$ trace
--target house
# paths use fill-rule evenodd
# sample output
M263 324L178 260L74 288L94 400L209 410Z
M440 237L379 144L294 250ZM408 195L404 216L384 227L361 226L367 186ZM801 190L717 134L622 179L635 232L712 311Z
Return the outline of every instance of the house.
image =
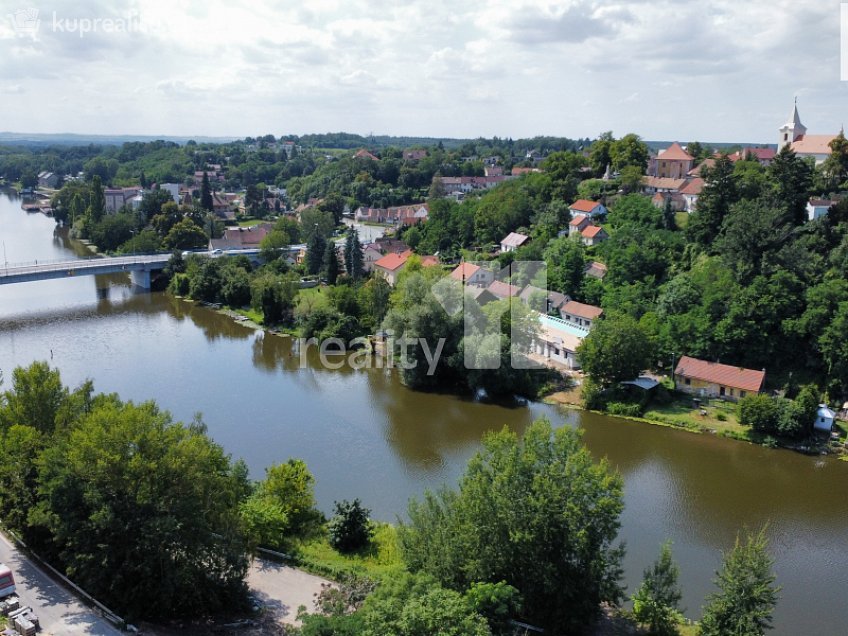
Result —
M217 239L210 239L209 245L209 249L235 250L244 249L258 249L263 238L269 234L273 229L273 225L269 223L262 223L257 225L248 227L231 227L225 228L223 236Z
M108 188L104 189L105 209L107 213L116 213L125 206L130 206L133 198L142 193L141 187L131 187L129 188Z
M686 206L686 202L683 196L679 193L657 192L651 199L652 204L657 208L664 209L667 204L671 204L671 209L676 212L685 210Z
M533 173L539 173L544 172L540 169L535 167L512 167L511 172L511 176L518 176Z
M539 317L539 332L532 345L532 352L547 361L570 370L579 369L580 365L576 352L586 334L586 332L567 321L555 317L543 315Z
M530 240L528 236L520 233L510 232L500 243L500 249L501 253L511 252L524 245Z
M826 404L820 404L817 410L816 418L812 428L816 431L820 431L830 433L834 424L836 416L835 412L829 408Z
M835 139L836 135L807 135L807 129L801 122L798 111L796 98L794 107L788 121L779 128L778 150L788 145L799 158L813 158L818 166L822 164L832 152L829 144Z
M827 216L829 209L839 202L835 200L821 199L810 199L807 204L806 208L808 220L811 221Z
M769 166L777 154L774 149L769 147L746 147L741 150L729 155L728 158L734 163L741 160L752 160L756 161L765 167Z
M378 250L383 254L396 253L401 253L410 250L409 246L402 240L390 237L378 237L375 242Z
M488 177L491 176L503 176L503 170L502 166L494 165L488 165L484 167L484 175Z
M705 397L720 397L733 401L751 394L759 394L763 389L765 374L765 370L759 371L713 362L701 360L687 356L682 356L674 371L674 380L676 389L689 394Z
M704 187L705 181L701 178L697 177L689 180L683 188L678 192L684 202L686 212L691 213L696 209L698 199Z
M287 159L291 159L292 153L295 152L299 153L302 152L302 147L289 140L290 141L285 141L280 144L281 150L285 152L287 156Z
M521 288L502 281L495 280L485 289L498 299L503 299L516 297L521 293Z
M488 189L492 188L507 180L511 179L511 176L502 175L498 176L471 176L449 177L445 176L440 178L441 183L447 194L458 192L462 192L467 193L475 190Z
M408 149L403 151L403 159L407 161L419 161L427 157L427 151L423 149Z
M174 202L178 204L180 203L180 191L181 187L180 184L170 183L159 184L159 189L166 191L170 194Z
M467 286L485 287L494 281L494 272L490 270L469 262L463 262L451 272L449 277L460 282Z
M579 216L588 216L593 218L607 213L607 210L603 204L593 201L585 199L579 199L568 207L573 219Z
M647 194L654 194L658 192L665 192L673 194L678 193L686 185L687 180L683 178L671 178L663 177L647 176L642 178L643 191Z
M410 250L400 253L391 253L384 256L373 263L372 270L376 273L381 276L392 286L396 284L400 273L406 265L409 259L414 253ZM439 260L437 256L426 255L420 257L422 267L431 267L439 264Z
M692 177L701 177L704 170L709 170L715 167L716 159L714 158L707 158L697 166L690 171L687 176Z
M592 222L589 216L585 215L578 215L573 217L569 223L568 234L570 236L582 232L587 227L592 225Z
M38 184L39 187L50 188L56 188L58 184L59 180L59 175L52 172L43 171L37 174Z
M660 151L657 156L650 159L649 164L648 175L653 177L679 179L684 178L694 167L694 157L687 152L675 141L669 148Z
M353 156L353 158L368 159L368 160L379 161L378 157L368 151L364 149L359 149Z
M383 255L377 243L363 244L363 269L367 272L371 272L375 263L384 256Z
M570 300L561 306L560 313L562 319L572 325L588 332L596 320L602 316L603 310L599 307Z
M213 205L213 213L220 218L232 220L235 219L235 212L232 206L230 199L224 195L217 193L212 193Z
M581 240L585 246L595 246L608 239L608 235L602 227L593 225L589 225L581 231Z
M607 272L607 266L603 263L596 261L591 261L586 267L584 271L584 275L589 277L594 278L601 280L606 276Z

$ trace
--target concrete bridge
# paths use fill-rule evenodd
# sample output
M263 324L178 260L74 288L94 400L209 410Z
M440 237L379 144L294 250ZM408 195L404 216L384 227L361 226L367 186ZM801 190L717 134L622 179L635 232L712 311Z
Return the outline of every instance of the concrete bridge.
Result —
M172 254L155 254L153 255L141 255L40 262L7 264L0 268L0 285L63 278L103 274L130 273L133 284L142 289L149 290L151 286L151 272L163 269L170 258Z

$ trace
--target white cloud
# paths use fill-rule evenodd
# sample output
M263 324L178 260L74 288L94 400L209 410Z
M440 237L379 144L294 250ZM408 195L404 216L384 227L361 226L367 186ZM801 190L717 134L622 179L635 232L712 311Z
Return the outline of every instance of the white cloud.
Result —
M838 4L811 0L548 0L495 0L476 6L441 0L312 0L308 5L207 0L201 3L166 0L82 1L55 9L60 18L118 18L136 13L144 28L133 33L91 33L84 37L50 30L51 16L45 8L37 38L18 37L5 15L18 8L16 0L0 0L0 86L22 92L62 96L34 104L25 99L0 99L0 116L5 128L28 131L230 135L337 130L399 134L468 136L554 134L587 137L612 128L618 135L632 130L653 139L771 141L795 94L801 95L802 115L812 132L835 130L841 122L848 84L839 82Z

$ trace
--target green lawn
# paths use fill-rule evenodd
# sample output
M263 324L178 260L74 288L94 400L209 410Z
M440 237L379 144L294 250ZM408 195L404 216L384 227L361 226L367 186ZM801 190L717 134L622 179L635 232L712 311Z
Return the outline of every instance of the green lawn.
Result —
M363 576L376 580L396 573L404 568L398 541L397 530L392 524L377 524L371 545L363 551L350 555L341 554L330 546L326 536L321 536L298 543L294 550L297 556L297 564L304 569L329 578L337 580L349 575Z
M671 403L667 405L652 405L643 417L649 420L699 431L715 430L720 435L751 441L760 441L757 433L739 423L736 416L736 407L734 403L717 400L704 400L700 409L693 408L693 401L691 397L678 397ZM707 414L701 414L702 409Z

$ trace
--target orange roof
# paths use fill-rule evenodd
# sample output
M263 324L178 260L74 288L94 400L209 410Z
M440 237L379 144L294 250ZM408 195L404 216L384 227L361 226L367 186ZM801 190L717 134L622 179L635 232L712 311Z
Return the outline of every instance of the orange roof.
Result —
M426 255L421 257L421 263L423 267L428 267L432 266L439 265L440 261L439 262L438 256L432 255Z
M575 202L570 206L569 206L571 210L575 210L587 213L590 213L601 204L594 201L584 199L580 199Z
M694 158L689 154L675 141L669 148L659 152L657 159L663 160L692 161Z
M518 296L521 290L519 287L500 281L493 281L487 288L488 291L497 297L502 299L504 298Z
M582 236L588 238L593 238L602 232L603 232L603 228L599 226L590 225L583 229L581 233Z
M696 167L689 171L689 176L700 176L704 168L710 169L714 167L716 162L716 158L707 158L701 163Z
M765 376L765 371L759 371L713 362L704 361L686 356L682 356L675 370L675 374L716 384L752 392L759 392L762 388Z
M401 253L390 253L374 262L374 266L382 268L391 271L395 271L404 265L412 253L411 249Z
M481 268L473 263L464 262L451 272L450 277L455 280L464 281L469 279Z
M599 307L594 306L570 300L561 307L561 313L567 313L589 319L595 319L603 314L603 310Z
M831 154L832 150L828 144L837 136L833 135L807 135L806 134L798 137L791 145L791 149L799 154Z
M360 149L354 154L354 158L365 158L373 160L378 160L378 158L374 155L368 151L364 149Z
M570 226L579 227L585 223L589 223L592 221L585 215L576 215L569 223Z

